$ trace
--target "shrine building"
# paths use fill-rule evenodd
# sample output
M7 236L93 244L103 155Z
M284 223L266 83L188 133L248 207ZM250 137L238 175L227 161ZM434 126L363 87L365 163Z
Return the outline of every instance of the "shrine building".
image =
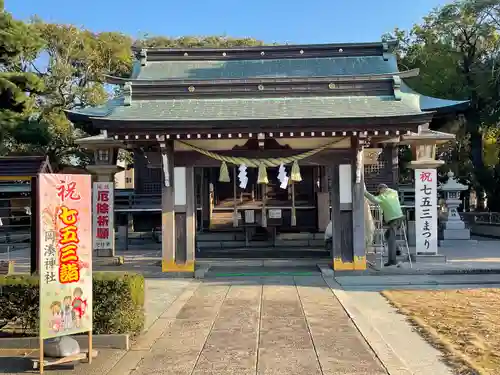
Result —
M174 49L158 48L136 50L136 61L130 78L107 77L108 83L122 86L120 94L103 106L78 109L66 112L71 121L99 135L80 140L81 145L95 150L95 164L89 167L101 181L110 181L116 169L116 154L120 147L134 152L134 189L131 200L136 205L128 211L136 230L161 229L163 272L194 272L196 256L204 251L206 238L222 238L213 253L234 248L243 249L249 254L260 251L258 241L261 236L274 248L294 238L308 239L301 247L321 248L324 230L331 219L333 223L333 251L330 257L334 270L365 270L366 262L363 185L372 191L380 182L398 188L398 143L413 144L415 162L426 163L435 159L436 145L454 139L453 135L430 130L455 117L467 107L468 103L424 96L411 89L406 80L418 76L419 70L399 71L393 42L338 44L262 46L258 47Z

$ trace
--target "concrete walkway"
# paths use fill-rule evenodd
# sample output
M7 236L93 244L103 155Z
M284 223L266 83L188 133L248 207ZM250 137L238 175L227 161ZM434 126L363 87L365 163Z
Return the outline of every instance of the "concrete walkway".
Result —
M145 325L144 330L145 332L149 331L154 324L160 317L182 293L187 288L194 282L194 280L186 279L174 279L170 280L152 279L148 279L144 282L146 287L145 294Z
M375 291L378 287L373 285L373 291L345 291L333 279L325 279L328 284L358 329L382 363L390 375L426 375L431 374L452 375L453 371L442 361L442 353L435 349L421 337L407 321L405 317L392 308L385 298Z
M73 370L57 370L51 373L59 375L111 375L180 374L199 375L250 374L255 375L292 374L321 375L330 374L388 374L395 375L428 374L451 375L451 371L441 360L441 353L429 345L387 302L377 291L388 289L413 289L470 288L500 285L500 275L441 275L339 276L334 280L333 275L316 276L242 277L230 279L179 280L165 278L157 264L158 251L128 251L125 266L108 268L112 270L140 271L148 278L146 284L146 332L138 338L130 352L101 350L98 359L91 365L80 364ZM487 246L449 252L451 263L485 262L490 266L500 258L498 242L493 241ZM0 357L0 374L24 374L25 362ZM27 269L30 254L21 251L10 254L17 262ZM106 270L99 265L95 270Z
M387 373L364 340L329 287L321 277L311 277L247 278L241 279L209 281L189 286L160 318L134 348L122 358L109 374L115 375L174 374L184 375L283 374L353 374L379 375Z
M54 369L51 373L55 375L209 375L265 375L284 374L328 375L333 374L368 375L453 374L441 360L441 354L424 341L405 320L404 316L397 313L377 291L376 285L364 290L345 290L332 278L324 277L318 276L241 277L228 279L183 280L147 279L146 330L134 343L131 351L101 350L95 363L78 365L73 369ZM0 373L15 375L26 373L30 365L23 358L2 357L0 352Z
M337 276L334 280L345 290L378 291L400 289L425 289L429 290L449 288L453 289L461 288L494 287L500 287L500 274L460 274L456 275L405 275L369 276Z

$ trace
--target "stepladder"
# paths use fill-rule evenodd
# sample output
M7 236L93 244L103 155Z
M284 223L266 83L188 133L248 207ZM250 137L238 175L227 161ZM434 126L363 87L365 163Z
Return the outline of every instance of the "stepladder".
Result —
M384 234L388 230L388 226L384 224L383 218L383 214L379 207L373 205L372 212L375 226L375 230L373 238L373 247L375 255L379 256L380 268L384 268L384 258L388 256L388 244ZM406 220L403 219L396 229L396 244L399 256L404 256L404 261L409 263L410 269L413 266L408 241ZM398 266L402 265L400 260Z

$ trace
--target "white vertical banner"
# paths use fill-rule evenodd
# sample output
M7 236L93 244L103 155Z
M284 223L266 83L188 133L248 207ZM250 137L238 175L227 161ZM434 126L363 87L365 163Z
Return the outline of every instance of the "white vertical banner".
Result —
M93 219L92 227L93 237L93 250L108 249L113 249L114 223L114 182L94 182L93 185L92 199Z
M428 253L437 254L438 250L438 227L437 188L437 173L436 169L415 169L415 215L416 225L415 229L416 233L416 250L417 254L422 253Z

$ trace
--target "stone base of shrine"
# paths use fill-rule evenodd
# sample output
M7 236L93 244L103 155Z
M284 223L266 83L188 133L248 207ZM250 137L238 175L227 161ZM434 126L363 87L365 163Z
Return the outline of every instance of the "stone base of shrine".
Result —
M466 228L462 229L444 229L443 232L443 236L444 240L469 240L470 238L470 229Z
M10 275L14 273L15 271L15 261L0 261L0 275Z
M420 254L414 255L416 254L411 254L412 261L418 263L446 263L446 257L445 255L437 254Z
M356 256L352 262L348 262L344 261L340 258L335 258L333 262L333 270L336 271L362 271L367 269L367 266L366 257L358 256Z
M464 239L445 239L439 241L439 246L442 247L447 247L449 248L459 246L466 246L468 245L473 246L478 244L478 240Z
M162 260L162 272L168 273L172 272L173 273L190 273L194 276L195 268L195 262L193 261L189 261L185 263L177 263L174 261Z
M96 249L95 252L97 257L113 257L115 256L115 252L114 249Z
M104 266L119 266L123 265L125 261L124 256L100 256L93 258L93 262L95 265Z

